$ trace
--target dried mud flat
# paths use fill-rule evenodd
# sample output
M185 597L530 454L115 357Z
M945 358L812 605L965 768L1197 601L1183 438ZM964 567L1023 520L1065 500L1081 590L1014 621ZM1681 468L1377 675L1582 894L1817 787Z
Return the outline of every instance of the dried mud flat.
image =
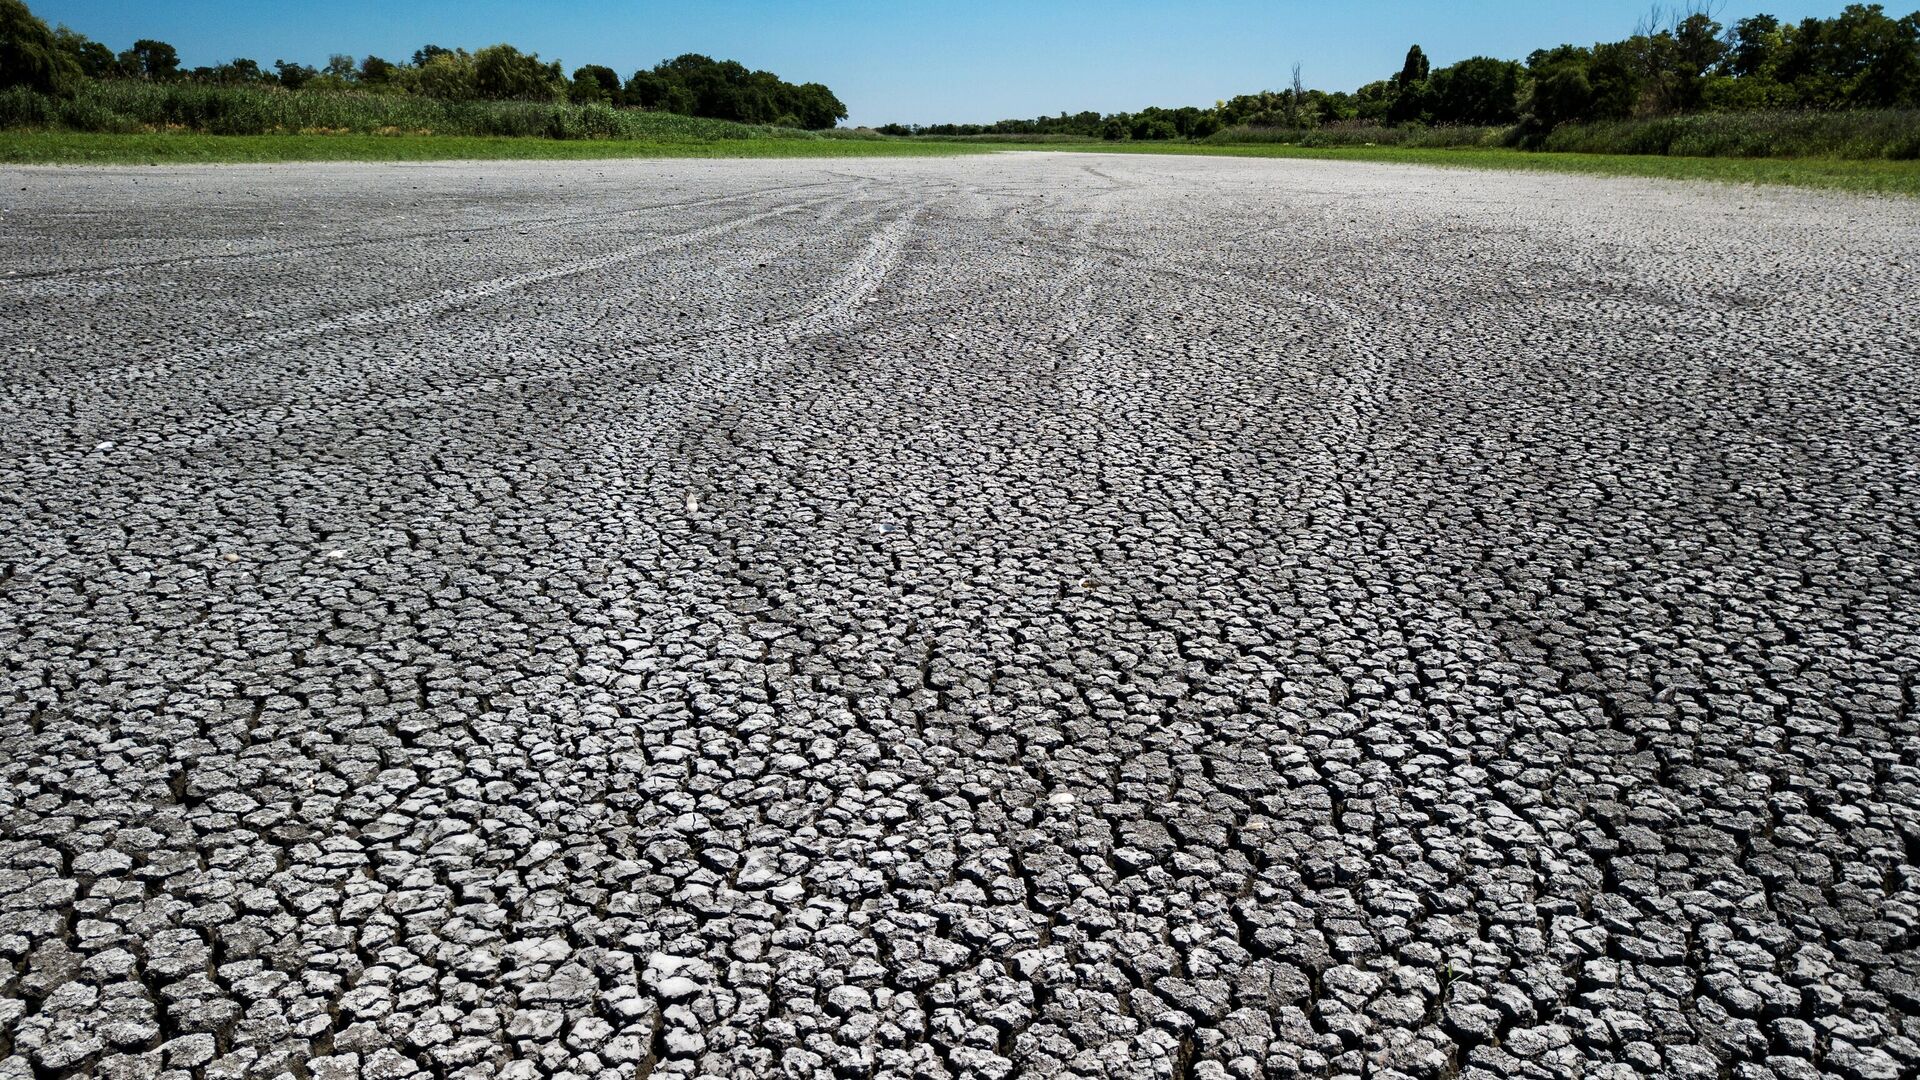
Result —
M829 1077L1689 1076L1894 1079L1920 1071L1920 204L1779 191L1327 163L1042 154L923 160L0 170L0 1078Z

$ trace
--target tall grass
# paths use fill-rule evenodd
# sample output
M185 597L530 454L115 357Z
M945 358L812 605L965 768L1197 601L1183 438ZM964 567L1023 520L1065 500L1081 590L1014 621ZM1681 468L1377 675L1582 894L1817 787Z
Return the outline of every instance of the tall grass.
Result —
M0 91L0 127L115 133L179 130L224 135L331 133L538 137L557 139L673 139L702 141L763 138L861 138L852 132L813 132L594 105L525 102L447 101L409 95L279 89L275 87L229 86L113 80L87 83L70 95L52 96L17 87Z
M1852 160L1912 160L1920 158L1920 110L1856 110L1825 112L1795 111L1709 113L1565 126L1540 136L1521 127L1387 127L1368 125L1340 125L1311 129L1233 127L1202 140L1213 145L1286 145L1311 148L1370 146L1412 148L1510 148L1594 154L1764 158L1828 158Z
M1713 113L1563 127L1527 144L1531 148L1564 152L1746 158L1814 158L1920 160L1920 110L1855 110L1826 112L1792 111Z
M103 133L191 132L224 135L287 134L368 134L708 142L753 139L886 139L868 131L805 131L595 105L521 102L447 101L409 95L115 80L86 83L70 94L51 96L18 87L0 91L0 128ZM1269 145L1309 148L1379 147L1412 149L1513 147L1557 152L1706 157L1920 161L1920 110L1859 110L1853 111L1712 113L1567 126L1543 135L1518 127L1391 127L1355 124L1306 129L1233 127L1199 140L1204 146ZM991 135L942 141L997 143L1082 143L1085 137Z
M1316 148L1374 146L1430 148L1484 147L1505 145L1509 129L1501 127L1451 126L1429 127L1389 127L1377 125L1352 124L1303 129L1241 126L1223 129L1201 141L1217 145L1251 145L1274 144Z
M1008 133L1002 134L890 136L896 138L906 138L946 143L1022 144L1082 144L1105 141L1098 136L1063 133Z

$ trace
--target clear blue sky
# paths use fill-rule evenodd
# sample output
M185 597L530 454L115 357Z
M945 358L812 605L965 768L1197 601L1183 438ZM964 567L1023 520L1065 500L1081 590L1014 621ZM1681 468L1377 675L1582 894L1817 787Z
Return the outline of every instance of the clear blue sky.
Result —
M424 43L475 48L504 40L567 64L604 63L623 74L685 51L736 59L795 81L824 81L847 103L854 124L972 122L1090 109L1109 112L1155 105L1206 105L1233 94L1283 86L1297 60L1309 86L1346 90L1397 71L1408 44L1418 41L1438 65L1479 53L1519 59L1538 46L1624 38L1649 8L1648 0L1348 0L1339 4L1306 0L683 0L330 0L27 0L36 12L122 50L138 36L173 42L188 67L242 57L321 64L335 51L403 59ZM1787 19L1836 14L1846 0L1737 1L1716 5L1724 22L1763 10ZM1888 4L1896 17L1920 1Z

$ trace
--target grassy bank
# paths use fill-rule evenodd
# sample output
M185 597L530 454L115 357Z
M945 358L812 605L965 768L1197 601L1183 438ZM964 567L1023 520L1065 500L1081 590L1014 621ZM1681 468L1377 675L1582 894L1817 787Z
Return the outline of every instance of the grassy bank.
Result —
M679 158L921 156L978 152L983 147L907 140L796 138L774 136L701 140L664 138L572 140L477 136L340 134L212 135L189 133L104 134L49 131L0 131L0 164L114 164L543 159Z
M20 86L0 91L0 128L123 134L181 131L213 135L350 134L523 137L557 139L704 140L880 138L869 133L800 130L597 105L512 101L448 101L406 94L288 90L272 87L115 80L88 82L66 95L41 94Z
M1567 126L1527 143L1530 148L1553 152L1761 158L1827 158L1910 161L1920 158L1920 110L1855 110L1826 112L1794 111L1711 113Z
M1480 169L1512 169L1611 176L1715 181L1738 184L1771 184L1920 197L1920 160L1768 159L1539 152L1503 148L1349 147L1305 147L1269 144L1095 143L1056 148L1109 153L1186 154L1380 162Z
M1057 150L1103 153L1230 156L1362 161L1483 169L1511 169L1752 184L1774 184L1920 197L1920 161L1728 158L1536 152L1502 148L1444 148L1396 146L1303 147L1280 144L1228 144L1160 142L998 142L978 140L786 138L777 135L702 140L682 138L564 140L533 138L423 135L274 135L226 136L184 133L109 134L36 131L0 131L0 164L125 164L309 161L366 161L708 157L827 157L947 155L996 151L1025 152Z
M1888 109L1835 112L1781 111L1695 114L1565 126L1543 135L1515 126L1396 127L1345 125L1308 129L1234 127L1217 132L1202 141L1210 145L1288 145L1304 147L1507 148L1569 153L1752 158L1833 158L1867 160L1920 160L1920 111Z
M865 131L807 131L594 105L498 101L446 101L411 95L116 80L86 83L60 97L16 88L0 91L0 163L105 163L675 157L793 157L931 155L1004 150L1044 150L1317 158L1793 185L1920 196L1920 110L1719 113L1565 127L1539 138L1513 127L1381 127L1346 125L1313 129L1229 128L1200 141L1115 142L1065 135L892 138Z

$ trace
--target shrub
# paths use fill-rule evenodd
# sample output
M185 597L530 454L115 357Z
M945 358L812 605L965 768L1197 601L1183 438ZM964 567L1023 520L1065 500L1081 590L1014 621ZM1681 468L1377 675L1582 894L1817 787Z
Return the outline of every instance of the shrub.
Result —
M0 128L55 127L78 131L128 131L174 127L219 134L259 134L283 131L414 132L438 134L561 138L695 139L702 140L748 138L777 132L788 137L836 137L834 132L804 132L765 125L750 125L595 104L582 106L555 102L501 101L448 101L406 94L284 89L276 85L232 85L114 80L81 82L70 96L56 96L21 87L0 90Z
M1817 157L1912 160L1920 157L1920 110L1861 110L1853 111L1772 111L1700 114L1562 127L1534 141L1536 148L1557 151L1720 157Z

